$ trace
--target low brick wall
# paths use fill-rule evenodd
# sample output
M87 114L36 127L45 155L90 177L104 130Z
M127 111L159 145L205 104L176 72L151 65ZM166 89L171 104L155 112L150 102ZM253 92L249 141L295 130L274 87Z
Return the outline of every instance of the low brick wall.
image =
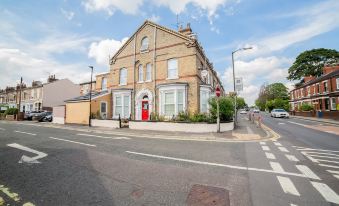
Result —
M316 112L312 111L303 111L305 112L301 111L297 111L295 112L291 112L292 115L307 117L316 117Z
M339 120L339 111L322 111L322 117L320 119L322 118L327 119ZM290 113L291 115L307 117L313 117L317 118L318 116L317 117L317 112L315 111L304 112L298 111L291 111Z
M16 115L6 115L6 120L12 121L16 120Z
M130 129L141 130L164 131L182 132L199 133L205 133L216 132L217 130L217 124L197 123L185 123L163 122L157 122L135 121L129 121L129 127ZM228 123L221 123L220 126L220 130L221 132L230 131L234 129L234 125L233 121Z
M327 111L323 112L323 118L337 120L339 120L339 111Z
M119 120L103 120L91 119L91 124L92 126L101 127L116 128L120 128L120 125Z

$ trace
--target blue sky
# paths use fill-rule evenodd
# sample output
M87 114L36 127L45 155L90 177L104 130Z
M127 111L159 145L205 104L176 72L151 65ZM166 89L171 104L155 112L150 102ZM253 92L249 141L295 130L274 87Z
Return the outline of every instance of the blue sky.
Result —
M108 56L113 54L130 35L147 19L154 21L164 26L176 29L176 14L180 15L178 20L184 25L189 22L222 80L227 91L232 89L231 68L231 51L246 46L253 46L252 50L237 53L235 59L236 76L244 77L244 90L241 94L249 104L253 104L262 83L282 82L289 86L293 83L286 81L287 70L299 53L308 49L321 48L339 49L339 0L333 0L250 0L110 0L62 0L58 1L46 0L42 1L28 0L23 1L1 0L0 5L0 88L11 85L23 76L25 82L29 83L33 80L45 80L49 74L55 74L60 78L69 78L77 83L88 80L90 76L88 66L93 64L97 73L108 71Z

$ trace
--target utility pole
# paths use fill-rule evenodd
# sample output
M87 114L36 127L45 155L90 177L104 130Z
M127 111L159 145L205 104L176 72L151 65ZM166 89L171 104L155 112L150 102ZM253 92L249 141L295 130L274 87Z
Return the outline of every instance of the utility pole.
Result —
M21 112L20 113L21 107L21 94L22 86L23 78L21 77L19 89L19 99L18 108L17 121L19 121L19 116Z
M91 76L90 87L89 102L89 127L91 127L91 105L92 91L92 82L93 70L93 66L89 66L89 67L91 70Z

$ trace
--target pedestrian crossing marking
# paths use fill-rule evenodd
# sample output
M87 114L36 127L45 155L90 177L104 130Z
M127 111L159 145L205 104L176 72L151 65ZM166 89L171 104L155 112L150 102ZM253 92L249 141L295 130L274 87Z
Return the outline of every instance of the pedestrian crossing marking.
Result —
M330 187L325 184L317 182L315 182L311 181L311 183L316 190L323 196L325 200L332 203L339 204L339 197Z
M294 184L291 180L291 179L287 177L277 176L277 178L283 190L286 194L291 194L296 196L300 196L300 194L294 185Z

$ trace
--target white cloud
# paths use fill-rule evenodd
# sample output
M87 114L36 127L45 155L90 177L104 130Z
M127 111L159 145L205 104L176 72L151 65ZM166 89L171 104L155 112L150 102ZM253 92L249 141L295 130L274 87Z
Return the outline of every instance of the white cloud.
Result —
M75 14L75 13L71 11L67 11L62 8L60 9L62 14L64 15L66 19L70 21L71 20L72 20Z
M103 65L108 65L108 60L110 55L111 58L115 53L128 39L127 36L120 41L112 39L107 39L97 42L92 42L89 48L88 57L93 58L95 59L98 64Z
M161 18L162 17L152 14L153 15L149 18L148 19L153 22L159 22Z
M101 10L105 11L109 14L108 15L112 16L116 10L120 10L122 12L126 14L130 14L134 15L138 13L139 9L143 3L143 0L86 0L82 2L87 12L101 11Z
M243 77L244 87L244 91L240 93L246 100L249 105L252 105L257 97L260 86L263 82L270 82L270 83L279 81L283 82L287 82L286 78L288 65L290 65L293 61L293 59L289 59L284 57L280 58L273 56L263 58L263 57L254 59L250 61L236 60L235 63L235 71L236 77ZM229 91L233 91L233 75L232 68L230 67L225 70L222 78L226 92Z

